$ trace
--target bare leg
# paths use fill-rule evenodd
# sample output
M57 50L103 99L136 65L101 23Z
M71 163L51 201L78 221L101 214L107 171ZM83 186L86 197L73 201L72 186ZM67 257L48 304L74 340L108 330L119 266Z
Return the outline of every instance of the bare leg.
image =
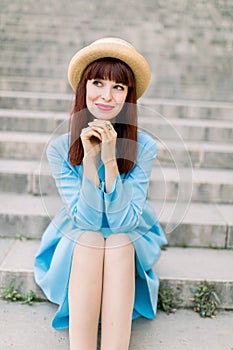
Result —
M85 232L80 238L75 247L72 263L69 285L68 297L69 299L69 325L70 347L71 350L96 350L97 342L97 334L101 303L103 274L104 246L105 242L103 237L99 233L93 232Z
M102 304L102 327L101 350L127 350L129 346L131 330L133 305L134 305L135 283L135 269L134 248L132 243L128 237L124 234L115 234L110 236L106 240L105 248L104 271L104 278Z

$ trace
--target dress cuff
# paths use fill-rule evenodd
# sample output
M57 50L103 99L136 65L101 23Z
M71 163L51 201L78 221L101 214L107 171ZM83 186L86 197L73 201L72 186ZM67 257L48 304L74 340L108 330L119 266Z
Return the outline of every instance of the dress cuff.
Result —
M99 188L94 185L89 179L84 176L83 177L82 182L82 186L80 194L84 202L90 207L97 211L103 212L103 187L104 185L101 181Z
M104 192L104 197L105 203L107 214L121 211L128 206L132 198L133 191L130 183L126 184L127 180L122 180L119 174L118 174L116 178L112 187L111 192L108 193Z

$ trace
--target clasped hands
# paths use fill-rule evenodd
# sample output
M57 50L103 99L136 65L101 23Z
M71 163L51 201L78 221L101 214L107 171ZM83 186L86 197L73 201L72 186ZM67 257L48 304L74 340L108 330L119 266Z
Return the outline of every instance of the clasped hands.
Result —
M110 121L95 119L92 122L88 123L88 127L83 129L80 136L81 138L84 150L84 158L93 158L96 160L99 153L101 153L101 159L103 162L105 164L112 160L115 160L116 154L115 156L117 134L113 126Z

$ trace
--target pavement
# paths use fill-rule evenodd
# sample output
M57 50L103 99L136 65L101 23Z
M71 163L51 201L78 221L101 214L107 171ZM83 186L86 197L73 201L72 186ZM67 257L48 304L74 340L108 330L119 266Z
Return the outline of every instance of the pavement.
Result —
M233 350L233 311L220 311L214 319L206 318L205 320L192 310L181 309L172 314L168 315L160 310L153 321L142 318L133 321L130 350L211 350ZM51 321L56 310L56 305L47 302L39 303L34 303L32 306L0 300L0 350L60 350L69 350L68 330L62 330L56 331L51 326Z

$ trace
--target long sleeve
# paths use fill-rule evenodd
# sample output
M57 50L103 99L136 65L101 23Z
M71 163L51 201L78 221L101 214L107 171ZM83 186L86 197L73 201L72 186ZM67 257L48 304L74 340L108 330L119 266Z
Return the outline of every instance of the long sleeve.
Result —
M110 193L104 193L105 207L106 216L111 230L114 233L125 233L134 229L139 225L140 219L146 200L152 166L153 166L153 162L156 156L156 145L154 140L147 136L145 144L138 144L138 152L137 163L125 179L121 179L119 173Z
M104 207L103 198L103 191L97 187L83 175L83 171L81 166L74 167L69 164L68 159L68 150L69 144L67 135L60 137L51 142L47 149L47 156L57 188L67 211L67 213L73 222L74 226L84 229L99 230L101 227Z

